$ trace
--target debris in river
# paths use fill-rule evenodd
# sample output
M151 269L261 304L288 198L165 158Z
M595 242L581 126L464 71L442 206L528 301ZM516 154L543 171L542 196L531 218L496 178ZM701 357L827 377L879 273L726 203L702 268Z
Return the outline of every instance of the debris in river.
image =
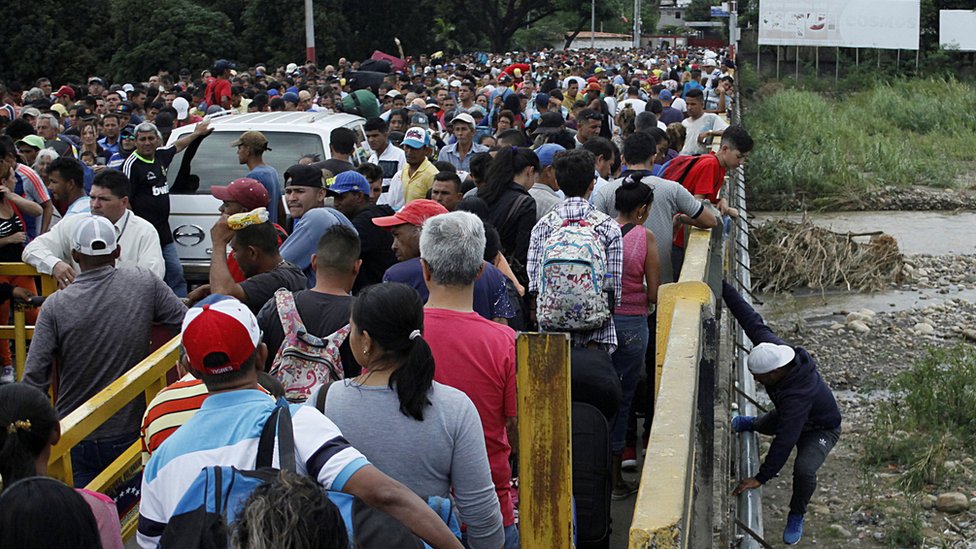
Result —
M905 277L903 257L894 238L881 232L869 233L836 233L818 226L805 218L798 223L782 220L770 221L753 229L750 235L751 266L754 289L764 292L783 292L805 287L815 289L840 288L862 292L879 291L893 283L901 283ZM856 242L855 237L871 236L869 242Z

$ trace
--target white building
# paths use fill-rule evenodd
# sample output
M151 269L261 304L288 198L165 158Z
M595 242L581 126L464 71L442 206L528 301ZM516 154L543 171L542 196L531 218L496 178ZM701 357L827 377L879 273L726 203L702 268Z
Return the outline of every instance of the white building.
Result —
M660 7L660 17L658 23L658 29L670 26L685 26L685 13L690 5L692 0L661 0Z
M632 48L633 43L631 34L624 34L600 32L594 32L592 38L592 46L597 49ZM587 49L591 47L591 34L588 30L579 33L570 45L570 50ZM558 44L554 44L554 48L561 50L565 44L565 39ZM566 38L570 37L572 33L566 33Z

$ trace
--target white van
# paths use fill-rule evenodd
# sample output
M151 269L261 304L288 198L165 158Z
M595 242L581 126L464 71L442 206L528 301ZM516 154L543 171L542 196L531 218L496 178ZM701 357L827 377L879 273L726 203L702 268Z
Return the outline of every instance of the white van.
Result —
M237 150L229 145L244 132L254 130L262 132L268 140L271 150L264 153L265 162L276 169L282 179L286 169L297 162L304 154L317 154L323 160L329 158L330 131L338 127L347 127L356 131L358 144L353 156L353 163L358 165L366 160L370 154L363 129L364 118L343 113L331 114L316 112L269 112L234 115L217 115L211 118L212 133L203 140L194 152L192 147L176 155L167 173L171 204L170 225L183 267L188 281L207 281L211 254L210 229L219 217L218 209L221 202L210 195L211 185L224 185L247 174L247 166L238 163ZM194 129L192 125L174 130L169 139L170 144ZM184 166L184 162L192 151L188 166Z

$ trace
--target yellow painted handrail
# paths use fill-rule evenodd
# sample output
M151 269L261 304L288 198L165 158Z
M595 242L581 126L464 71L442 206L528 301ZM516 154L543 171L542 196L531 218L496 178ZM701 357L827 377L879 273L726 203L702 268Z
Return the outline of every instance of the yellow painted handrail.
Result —
M704 319L713 313L715 300L707 281L711 265L711 230L691 229L688 234L685 256L678 282L661 285L659 290L657 308L655 413L629 535L629 549L646 549L650 547L666 549L687 549L690 545L693 513L696 449L698 382L698 370L702 356Z
M572 545L572 471L570 341L567 333L521 333L517 340L517 374L519 430L520 504L519 508L521 545L526 549L570 549Z
M0 339L15 339L15 379L22 380L26 359L26 341L33 338L34 326L26 326L26 316L24 310L18 307L14 311L14 326L4 325L0 326ZM51 276L42 274L27 263L0 262L0 276L29 276L41 278L41 286L40 295L47 296L57 291L57 284Z
M70 484L72 477L70 459L70 450L87 437L106 421L139 396L143 394L148 404L156 394L166 386L166 373L176 365L179 358L180 337L175 337L165 344L67 416L60 421L62 434L60 441L52 449L49 465L49 474ZM106 473L117 474L118 459L99 478L105 477ZM96 486L94 481L88 488L100 492L105 491L106 485Z

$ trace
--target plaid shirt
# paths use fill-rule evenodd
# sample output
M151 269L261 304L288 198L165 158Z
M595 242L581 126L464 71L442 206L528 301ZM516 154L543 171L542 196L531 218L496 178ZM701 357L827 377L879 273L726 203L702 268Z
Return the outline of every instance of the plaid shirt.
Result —
M596 209L582 197L572 197L563 201L539 220L532 230L528 252L527 269L529 280L529 292L538 292L538 279L545 243L551 235L556 219L583 219ZM597 217L602 220L594 225L594 230L606 248L607 256L607 274L611 276L611 283L617 306L620 302L622 293L623 243L619 225L610 217L596 210ZM617 339L612 317L602 326L595 331L572 333L573 344L583 346L592 341L602 344L611 353L616 349Z

